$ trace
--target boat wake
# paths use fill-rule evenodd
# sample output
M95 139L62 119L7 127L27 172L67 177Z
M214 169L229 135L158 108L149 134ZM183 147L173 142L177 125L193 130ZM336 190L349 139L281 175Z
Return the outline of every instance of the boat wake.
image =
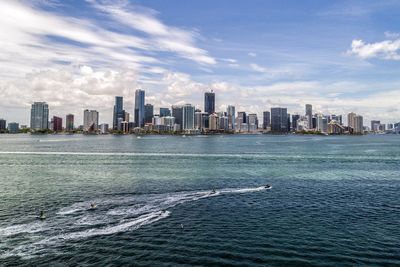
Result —
M23 224L0 228L0 239L14 245L6 247L13 249L7 249L0 247L0 258L5 258L13 256L19 256L25 258L35 257L41 255L46 251L57 248L57 245L62 245L65 241L90 238L98 236L111 235L122 232L131 231L166 218L170 215L169 209L181 204L202 199L220 196L228 194L236 194L256 192L266 190L268 190L264 187L254 187L252 188L231 188L208 191L188 191L160 194L137 194L120 196L75 203L68 207L64 207L59 210L54 212L55 216L48 216L47 220L39 222L35 221L27 224ZM93 211L87 210L91 203L98 203L98 208ZM14 246L19 243L21 245Z

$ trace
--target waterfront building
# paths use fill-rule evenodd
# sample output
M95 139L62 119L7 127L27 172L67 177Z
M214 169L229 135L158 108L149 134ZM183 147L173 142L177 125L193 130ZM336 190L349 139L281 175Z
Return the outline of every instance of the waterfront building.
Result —
M194 129L194 115L195 107L190 104L187 104L183 106L183 112L182 129L185 130L190 130Z
M371 120L371 131L374 132L378 132L381 124L379 120Z
M337 123L341 125L343 125L342 120L342 115L336 115L332 114L330 118L330 120L335 120L336 122Z
M154 106L151 104L145 104L144 111L144 117L145 123L152 123L152 119L154 115Z
M154 115L152 119L152 124L155 125L161 125L161 117L158 115Z
M297 123L300 118L300 115L296 114L294 115L292 115L292 131L297 131Z
M312 117L313 119L312 112L312 105L310 104L306 104L305 107L305 114L308 118L309 123L308 128L311 129L316 127L313 127L312 122Z
M236 119L235 131L238 132L246 132L248 131L247 122L247 117L246 112L238 112Z
M47 130L49 126L49 108L47 103L45 102L34 102L31 107L30 127L32 131L38 131Z
M212 131L217 131L219 128L219 118L217 114L216 113L212 113L214 114L209 115L209 130Z
M52 121L52 130L57 133L58 132L62 132L62 118L55 116L53 116Z
M85 108L84 113L83 132L94 132L98 131L99 119L99 113L95 110L90 110L86 109Z
M328 124L328 128L327 132L328 134L332 134L336 135L339 134L343 134L345 132L345 128L339 122L335 120L331 120Z
M100 133L103 134L108 134L109 132L109 124L104 123L99 126L100 128Z
M172 106L172 117L176 118L175 119L175 124L178 124L178 126L176 126L177 131L180 131L182 126L183 118L183 107L181 106Z
M348 114L347 117L347 123L348 127L354 129L354 118L356 115L356 114L352 112Z
M309 117L307 116L300 116L300 117L296 122L296 128L295 130L300 132L303 131L309 131Z
M123 108L123 97L121 96L116 96L115 99L115 103L113 113L113 130L117 130L119 128L118 123L119 119L125 120L125 112Z
M201 130L202 128L202 112L200 111L195 111L194 118L194 129Z
M164 116L166 117L161 117L161 123L162 125L171 127L171 129L174 127L175 123L175 118L171 116Z
M130 113L129 113L125 111L124 112L124 121L125 121L129 123L130 121Z
M226 116L223 116L219 117L219 130L224 131L224 132L229 130L229 118Z
M354 127L353 129L353 133L358 134L362 134L364 131L363 121L363 117L360 115L356 115L355 117L354 115L353 122Z
M275 107L277 108L271 108L271 131L274 133L286 133L288 132L287 109L285 108Z
M271 119L270 111L264 111L263 114L263 129L266 130L270 127Z
M13 122L9 123L8 124L8 133L14 134L19 133L19 123Z
M137 89L135 92L135 103L134 116L135 126L138 127L144 127L145 121L144 122L145 102L145 91L140 89Z
M251 113L253 114L249 114L247 119L248 129L249 132L256 132L258 128L258 123L257 114Z
M215 94L212 89L211 92L205 92L204 105L204 111L208 113L209 114L213 114L215 111Z
M6 130L7 129L6 124L6 120L4 119L0 119L0 133L4 133Z
M234 130L235 128L235 106L231 105L228 105L227 109L228 125L228 130Z
M73 131L74 129L74 115L72 114L67 114L66 117L66 131L69 132Z
M392 123L388 124L387 128L389 129L387 130L392 130L394 127Z
M169 108L164 108L160 107L160 109L159 113L160 117L164 117L171 116L171 112Z

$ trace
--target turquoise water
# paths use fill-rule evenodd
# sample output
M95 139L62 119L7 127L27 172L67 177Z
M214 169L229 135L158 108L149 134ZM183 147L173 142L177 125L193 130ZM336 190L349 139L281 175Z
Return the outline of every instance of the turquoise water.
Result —
M0 135L0 265L53 266L71 265L198 266L349 266L360 265L383 266L400 266L400 137L392 135L348 136L327 137L317 136L249 136L245 135L188 137L172 136L111 136L53 135L41 136L19 135ZM46 211L47 219L43 221L35 219L41 209ZM97 203L97 210L88 210L91 202ZM262 186L269 183L273 189L266 190Z

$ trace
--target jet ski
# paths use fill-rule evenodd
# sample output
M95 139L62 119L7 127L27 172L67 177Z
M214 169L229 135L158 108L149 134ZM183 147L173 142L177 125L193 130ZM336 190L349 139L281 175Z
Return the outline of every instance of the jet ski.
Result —
M268 184L263 187L266 189L271 189L272 187L272 186Z
M209 193L212 194L216 194L216 190L215 189L211 189L213 190Z
M98 206L94 203L91 203L90 206L89 210L95 210L97 207Z
M45 213L44 215L44 211L41 211L40 214L40 216L36 217L40 220L45 220L46 218Z

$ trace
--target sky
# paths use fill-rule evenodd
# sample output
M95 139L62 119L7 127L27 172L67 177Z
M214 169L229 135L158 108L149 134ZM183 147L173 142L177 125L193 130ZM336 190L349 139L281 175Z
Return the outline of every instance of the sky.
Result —
M0 118L29 125L30 105L35 101L46 101L50 108L50 115L63 117L70 112L76 115L76 125L82 124L83 109L97 109L100 114L100 122L111 123L115 96L124 96L125 111L133 113L134 91L139 88L146 90L146 102L154 105L156 111L160 107L190 103L203 110L204 91L215 90L217 111L225 111L228 105L236 105L236 111L256 113L261 117L263 111L275 107L287 107L290 114L304 114L304 104L313 104L313 111L328 114L344 114L355 112L364 116L364 124L368 126L369 120L377 119L384 123L400 122L400 1L357 1L217 0L186 1L182 0L134 0L130 1L76 0L63 1L51 0L0 0Z

